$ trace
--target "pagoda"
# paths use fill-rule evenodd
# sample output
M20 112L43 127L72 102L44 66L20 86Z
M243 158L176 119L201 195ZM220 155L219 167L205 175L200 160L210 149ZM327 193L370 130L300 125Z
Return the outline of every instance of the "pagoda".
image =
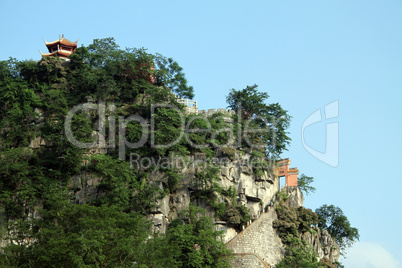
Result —
M63 59L67 60L68 58L74 51L77 47L77 42L79 41L73 42L65 38L63 33L62 37L57 40L52 42L47 42L45 39L44 41L46 45L49 52L50 53L43 53L40 51L43 57L50 56L56 56L62 59Z

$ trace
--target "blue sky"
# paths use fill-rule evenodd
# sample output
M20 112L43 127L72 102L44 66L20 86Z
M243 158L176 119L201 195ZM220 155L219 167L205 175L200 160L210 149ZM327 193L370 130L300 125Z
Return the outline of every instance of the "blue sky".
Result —
M310 1L169 1L71 1L58 3L53 1L22 1L0 0L0 60L11 58L40 60L39 50L47 51L42 38L53 42L61 34L72 41L80 38L79 44L89 45L95 38L114 37L121 47L146 47L151 54L157 52L177 60L183 68L190 83L194 88L200 109L225 108L227 94L231 88L242 89L248 85L258 84L260 90L270 94L269 102L279 102L293 118L289 131L293 142L283 157L289 157L300 172L315 178L316 193L306 197L305 206L314 209L324 204L333 204L342 208L352 225L360 230L361 242L352 249L344 263L348 267L402 267L402 228L402 209L400 164L402 145L401 137L402 67L402 1L393 0L377 1L348 1L344 0ZM304 128L304 143L314 150L325 153L326 141L331 145L334 141L327 140L326 124L331 123L338 126L337 138L339 151L337 167L333 167L311 155L302 144L302 124L319 108L322 112L323 120ZM324 106L338 100L338 117L325 120ZM370 252L371 259L361 257Z

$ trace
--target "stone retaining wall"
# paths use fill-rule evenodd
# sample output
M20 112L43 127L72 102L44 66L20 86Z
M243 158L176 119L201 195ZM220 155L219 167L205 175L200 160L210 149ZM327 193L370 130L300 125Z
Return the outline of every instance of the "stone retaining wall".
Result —
M275 211L276 210L272 209L268 212L263 214L256 220L234 238L225 245L235 253L235 258L231 263L234 268L243 267L265 267L263 266L246 266L242 263L257 262L254 257L248 256L250 254L255 254L256 257L262 259L264 262L273 267L280 262L284 255L284 246L272 225L273 221L278 218ZM241 255L238 253L244 253ZM247 254L247 257L243 255Z
M258 256L258 255L250 253L249 254L245 253L241 253L239 254L235 254L235 259L231 260L230 264L233 267L261 268L269 268L271 267Z

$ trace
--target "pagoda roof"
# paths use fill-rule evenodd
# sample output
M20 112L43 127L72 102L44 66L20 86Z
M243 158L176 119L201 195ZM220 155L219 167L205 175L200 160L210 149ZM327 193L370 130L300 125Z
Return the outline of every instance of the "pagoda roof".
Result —
M77 43L79 40L78 38L78 40L74 42L71 41L65 38L64 37L64 33L61 38L52 42L48 42L44 39L43 39L47 47L52 46L56 44L60 44L73 47L77 47Z
M39 51L42 55L43 56L52 56L57 55L62 57L66 57L66 58L70 56L72 53L65 52L61 51L61 50L50 53L44 53L39 50Z

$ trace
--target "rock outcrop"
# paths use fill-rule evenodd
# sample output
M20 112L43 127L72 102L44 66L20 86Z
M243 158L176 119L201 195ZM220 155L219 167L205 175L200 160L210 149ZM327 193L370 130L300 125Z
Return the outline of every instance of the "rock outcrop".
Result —
M279 181L272 171L268 170L264 171L262 176L257 176L249 163L250 159L250 155L246 152L239 151L232 160L222 154L214 160L221 164L217 182L222 189L229 189L230 186L237 191L237 202L242 204L249 209L251 219L256 220L266 208L270 205L272 200L279 189ZM200 156L195 156L185 160L186 165L180 167L184 176L180 187L173 193L169 194L161 200L158 200L158 207L149 217L154 223L154 231L165 232L169 222L177 217L179 210L188 209L192 192L196 189L192 189L192 184L198 172L202 172L207 163ZM196 201L196 205L201 207L206 211L206 215L214 218L218 229L226 231L222 241L227 242L237 234L236 230L225 223L216 218L215 211L204 202L200 201ZM152 181L160 181L163 176L157 172L150 175ZM222 198L219 202L225 202Z
M303 206L304 198L304 197L299 187L295 186L287 186L289 187L284 187L282 190L286 193L287 193L289 197L285 202L286 205L290 207L297 208L301 206Z
M324 258L328 259L332 262L338 261L340 254L340 249L338 245L334 239L330 236L327 230L322 230L318 228L314 228L315 233L310 232L306 232L303 234L301 234L301 239L302 239L310 244L316 252L320 260Z
M196 201L196 205L205 209L206 215L215 219L216 230L225 231L222 240L234 253L234 258L231 263L233 267L273 267L278 264L285 255L286 249L272 224L277 217L274 207L276 195L280 189L279 180L272 170L265 170L262 176L257 176L250 164L250 155L246 152L236 152L234 160L228 160L222 155L216 158L217 162L226 164L220 166L220 171L218 175L218 185L224 189L231 187L237 190L237 202L242 204L248 208L250 212L251 220L241 233L224 221L217 219L214 210L203 201ZM183 179L179 188L173 193L168 194L163 198L157 201L156 207L151 210L148 217L153 223L153 231L165 233L170 222L177 217L179 212L189 208L192 192L192 182L197 174L207 166L203 158L194 156L186 160L187 164L180 167L183 174ZM332 262L338 260L340 252L338 246L326 230L321 230L317 228L312 232L301 233L300 238L310 243L320 259L327 258ZM102 179L87 173L74 176L70 180L69 185L76 197L75 203L83 203L95 198L100 194L96 189ZM298 187L292 186L281 189L290 197L284 203L288 207L296 208L303 206L304 196ZM166 185L162 178L163 174L157 172L151 173L150 180L162 188Z

